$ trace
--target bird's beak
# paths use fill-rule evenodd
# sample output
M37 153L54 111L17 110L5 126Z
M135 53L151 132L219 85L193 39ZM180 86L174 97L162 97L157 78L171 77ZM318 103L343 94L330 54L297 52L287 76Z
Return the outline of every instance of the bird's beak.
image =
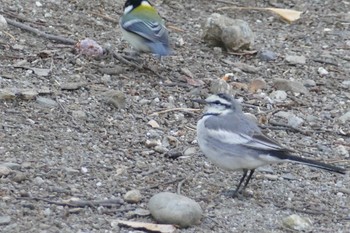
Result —
M199 99L192 99L191 101L201 104L206 104L207 102L205 100Z

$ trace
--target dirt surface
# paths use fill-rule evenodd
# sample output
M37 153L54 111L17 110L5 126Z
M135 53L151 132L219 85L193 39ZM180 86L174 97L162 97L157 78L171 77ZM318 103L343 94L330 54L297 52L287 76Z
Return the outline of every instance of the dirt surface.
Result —
M233 199L221 194L226 190L233 189L241 176L241 172L228 172L218 169L201 155L195 139L195 125L200 116L198 111L171 111L155 115L151 113L174 108L199 108L190 99L207 97L214 82L227 73L234 72L235 82L246 84L256 78L263 78L268 85L262 92L252 93L244 89L233 88L237 98L257 107L245 107L244 111L252 113L260 119L267 117L279 121L283 121L272 114L279 110L290 111L305 120L299 131L267 127L266 132L287 147L304 152L304 156L349 168L349 122L342 123L337 119L350 110L350 89L341 83L350 79L350 57L349 2L333 0L325 1L234 1L239 6L247 6L292 8L306 12L297 23L289 24L266 12L241 10L217 11L219 7L232 6L222 1L186 0L153 1L169 26L174 55L160 61L148 55L142 55L143 60L152 71L134 68L108 56L98 61L72 53L72 46L62 45L11 26L0 32L0 88L15 91L26 89L39 91L39 96L56 101L52 106L36 100L27 100L20 96L0 102L0 162L14 162L9 173L0 178L0 215L12 218L0 226L1 232L140 232L129 228L111 226L111 221L116 219L155 222L150 216L137 215L137 209L146 209L151 196L161 191L180 192L198 202L205 212L200 224L180 232L292 232L281 225L283 219L293 213L312 220L312 232L350 232L350 176L334 174L300 165L284 164L269 167L255 173L254 178L248 187L248 196L241 199ZM108 16L118 20L124 1L63 1L23 1L1 0L0 11L4 16L46 32L77 40L90 37L102 45L120 53L129 50L128 45L121 39L119 25L101 16ZM254 49L258 51L270 50L278 55L275 61L267 62L260 59L258 55L234 55L209 46L201 40L201 23L214 12L247 21L256 35ZM303 82L308 79L315 81L316 86L308 87L310 95L296 95L289 92L286 100L280 105L270 105L265 97L274 91L273 82L278 78ZM142 200L134 205L119 201L111 207L102 207L94 204L71 207L60 204L75 199L94 201L109 199L123 199L123 194L132 189L141 190ZM256 73L239 72L232 64L238 61L259 69ZM288 55L297 55L306 57L305 64L291 65L284 59ZM121 108L109 103L104 95L111 90L119 91L117 101ZM45 76L36 74L27 67L51 69L50 75ZM322 67L330 73L322 78L317 70ZM146 123L154 119L160 128L153 128ZM204 82L201 86L191 86L192 80ZM114 68L114 74L109 74L106 68ZM155 141L162 143L156 147L151 144ZM189 153L195 147L196 153Z

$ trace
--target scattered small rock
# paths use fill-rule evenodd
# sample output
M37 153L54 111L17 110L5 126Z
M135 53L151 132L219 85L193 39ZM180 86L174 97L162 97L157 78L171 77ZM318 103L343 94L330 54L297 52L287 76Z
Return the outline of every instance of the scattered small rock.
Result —
M85 112L81 110L74 110L76 111L72 111L72 116L76 119L86 119L87 116Z
M269 180L275 181L278 180L278 175L269 174L265 174L263 175L264 177L265 178Z
M43 106L48 107L55 107L59 104L54 100L49 98L38 96L36 100L37 103Z
M306 62L306 58L303 56L291 55L287 55L285 59L286 59L287 63L288 61L289 63L294 65L299 64L305 64Z
M341 123L347 123L345 122L350 121L350 111L349 111L343 115L342 116L338 118Z
M1 163L0 166L4 166L9 168L13 170L19 170L21 167L21 165L16 163L8 162L3 162L5 163Z
M284 219L283 220L283 225L288 228L294 230L298 231L302 231L306 230L311 227L312 223L310 219L308 218L303 218L298 215L294 214L293 214Z
M45 181L40 177L35 177L33 180L34 183L40 186L41 185L45 183Z
M146 147L151 148L157 146L161 146L161 142L158 140L146 140L145 143Z
M22 99L27 100L32 100L36 98L38 94L39 93L35 90L21 90L18 94Z
M225 80L221 79L216 79L212 81L210 87L210 92L213 93L224 93L231 94L232 90L231 84L230 86Z
M168 192L164 192L154 195L150 200L148 206L151 213L158 223L163 223L179 225L181 227L188 227L199 223L202 215L202 210L199 204L193 200L187 197L180 195Z
M258 78L253 80L249 83L248 90L252 93L253 93L259 90L262 90L266 88L266 81L262 78Z
M260 60L265 61L272 61L277 59L277 57L276 53L273 52L268 50L264 50L266 51L262 51L258 53L258 56Z
M11 221L11 217L9 216L0 216L0 225L8 225Z
M350 89L350 80L346 80L342 82L342 87L348 89Z
M1 165L0 166L0 177L9 175L12 171L9 167Z
M20 183L28 179L28 174L26 174L22 172L16 172L15 176L12 178L12 180L18 183Z
M167 148L161 145L158 145L154 147L154 151L158 152L159 153L165 153L169 151Z
M304 122L305 121L301 118L297 116L291 112L281 111L280 111L275 114L275 116L283 117L281 118L287 119L288 123L287 123L288 125L293 127L296 128L300 127Z
M0 89L0 100L11 100L16 98L16 96L15 92L12 91L8 89Z
M310 79L306 79L304 82L304 86L307 87L315 87L316 86L316 82L314 80Z
M125 108L126 102L126 97L124 93L118 90L112 90L108 91L103 94L105 102L108 104L110 104L120 109Z
M195 154L196 154L197 150L197 148L195 147L190 147L186 149L183 154L185 155L183 156L191 156Z
M342 156L346 157L344 158L349 158L349 151L346 147L342 145L338 145L336 148L337 153L338 153Z
M214 46L220 46L224 45L225 48L232 51L248 50L251 49L254 43L254 34L247 22L242 20L229 18L229 17L214 13L208 17L203 28L203 39L210 44Z
M159 124L154 120L151 120L146 124L152 127L153 128L160 128Z
M138 203L142 198L141 192L140 191L135 189L136 190L131 190L124 194L124 197L123 197L126 202L131 203Z
M320 67L318 69L318 73L321 77L326 76L330 73L325 69L326 68Z
M3 15L0 15L0 29L3 30L7 28L7 22L5 18L4 19Z
M64 90L68 90L70 91L79 89L85 86L87 84L84 82L68 82L70 83L65 83L61 84L61 89Z
M272 101L273 100L275 102L282 102L286 100L287 98L287 93L283 90L277 90L275 91L274 91L269 95Z
M278 78L274 80L274 87L278 90L292 91L292 92L296 93L309 94L309 92L307 88L301 83L296 81L292 81Z

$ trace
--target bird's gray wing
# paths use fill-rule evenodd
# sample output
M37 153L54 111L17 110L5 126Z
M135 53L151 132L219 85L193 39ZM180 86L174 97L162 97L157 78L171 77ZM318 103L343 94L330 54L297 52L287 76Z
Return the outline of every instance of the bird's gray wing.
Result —
M207 131L209 137L219 140L223 143L243 146L247 148L259 150L270 151L285 151L287 150L278 143L272 139L264 135L256 123L242 114L233 113L219 116L213 116L206 119L205 124Z
M143 19L132 19L128 20L126 17L126 19L121 21L121 25L124 29L128 31L136 34L152 42L160 42L164 44L168 44L168 37L166 28L160 23L156 21L151 21Z

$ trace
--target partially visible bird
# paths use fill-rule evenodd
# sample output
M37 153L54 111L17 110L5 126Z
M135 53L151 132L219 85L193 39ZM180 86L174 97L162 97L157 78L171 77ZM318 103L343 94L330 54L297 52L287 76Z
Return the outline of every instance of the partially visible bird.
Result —
M242 191L246 188L256 168L264 165L289 161L305 164L314 167L342 174L345 174L345 169L320 162L292 155L291 151L281 146L279 143L263 134L255 121L245 115L242 111L241 105L231 96L227 94L219 94L210 96L204 100L194 100L194 101L207 104L203 115L197 124L197 138L200 149L208 159L218 166L227 170L243 170L243 175L236 189L233 194L235 196L240 190L241 185L245 181Z
M120 24L123 36L123 38L127 41L133 46L136 51L141 52L153 53L159 56L164 56L169 55L171 51L169 44L168 32L164 24L162 19L157 12L155 8L151 5L149 1L145 0L127 0L124 6L124 13L120 20Z

